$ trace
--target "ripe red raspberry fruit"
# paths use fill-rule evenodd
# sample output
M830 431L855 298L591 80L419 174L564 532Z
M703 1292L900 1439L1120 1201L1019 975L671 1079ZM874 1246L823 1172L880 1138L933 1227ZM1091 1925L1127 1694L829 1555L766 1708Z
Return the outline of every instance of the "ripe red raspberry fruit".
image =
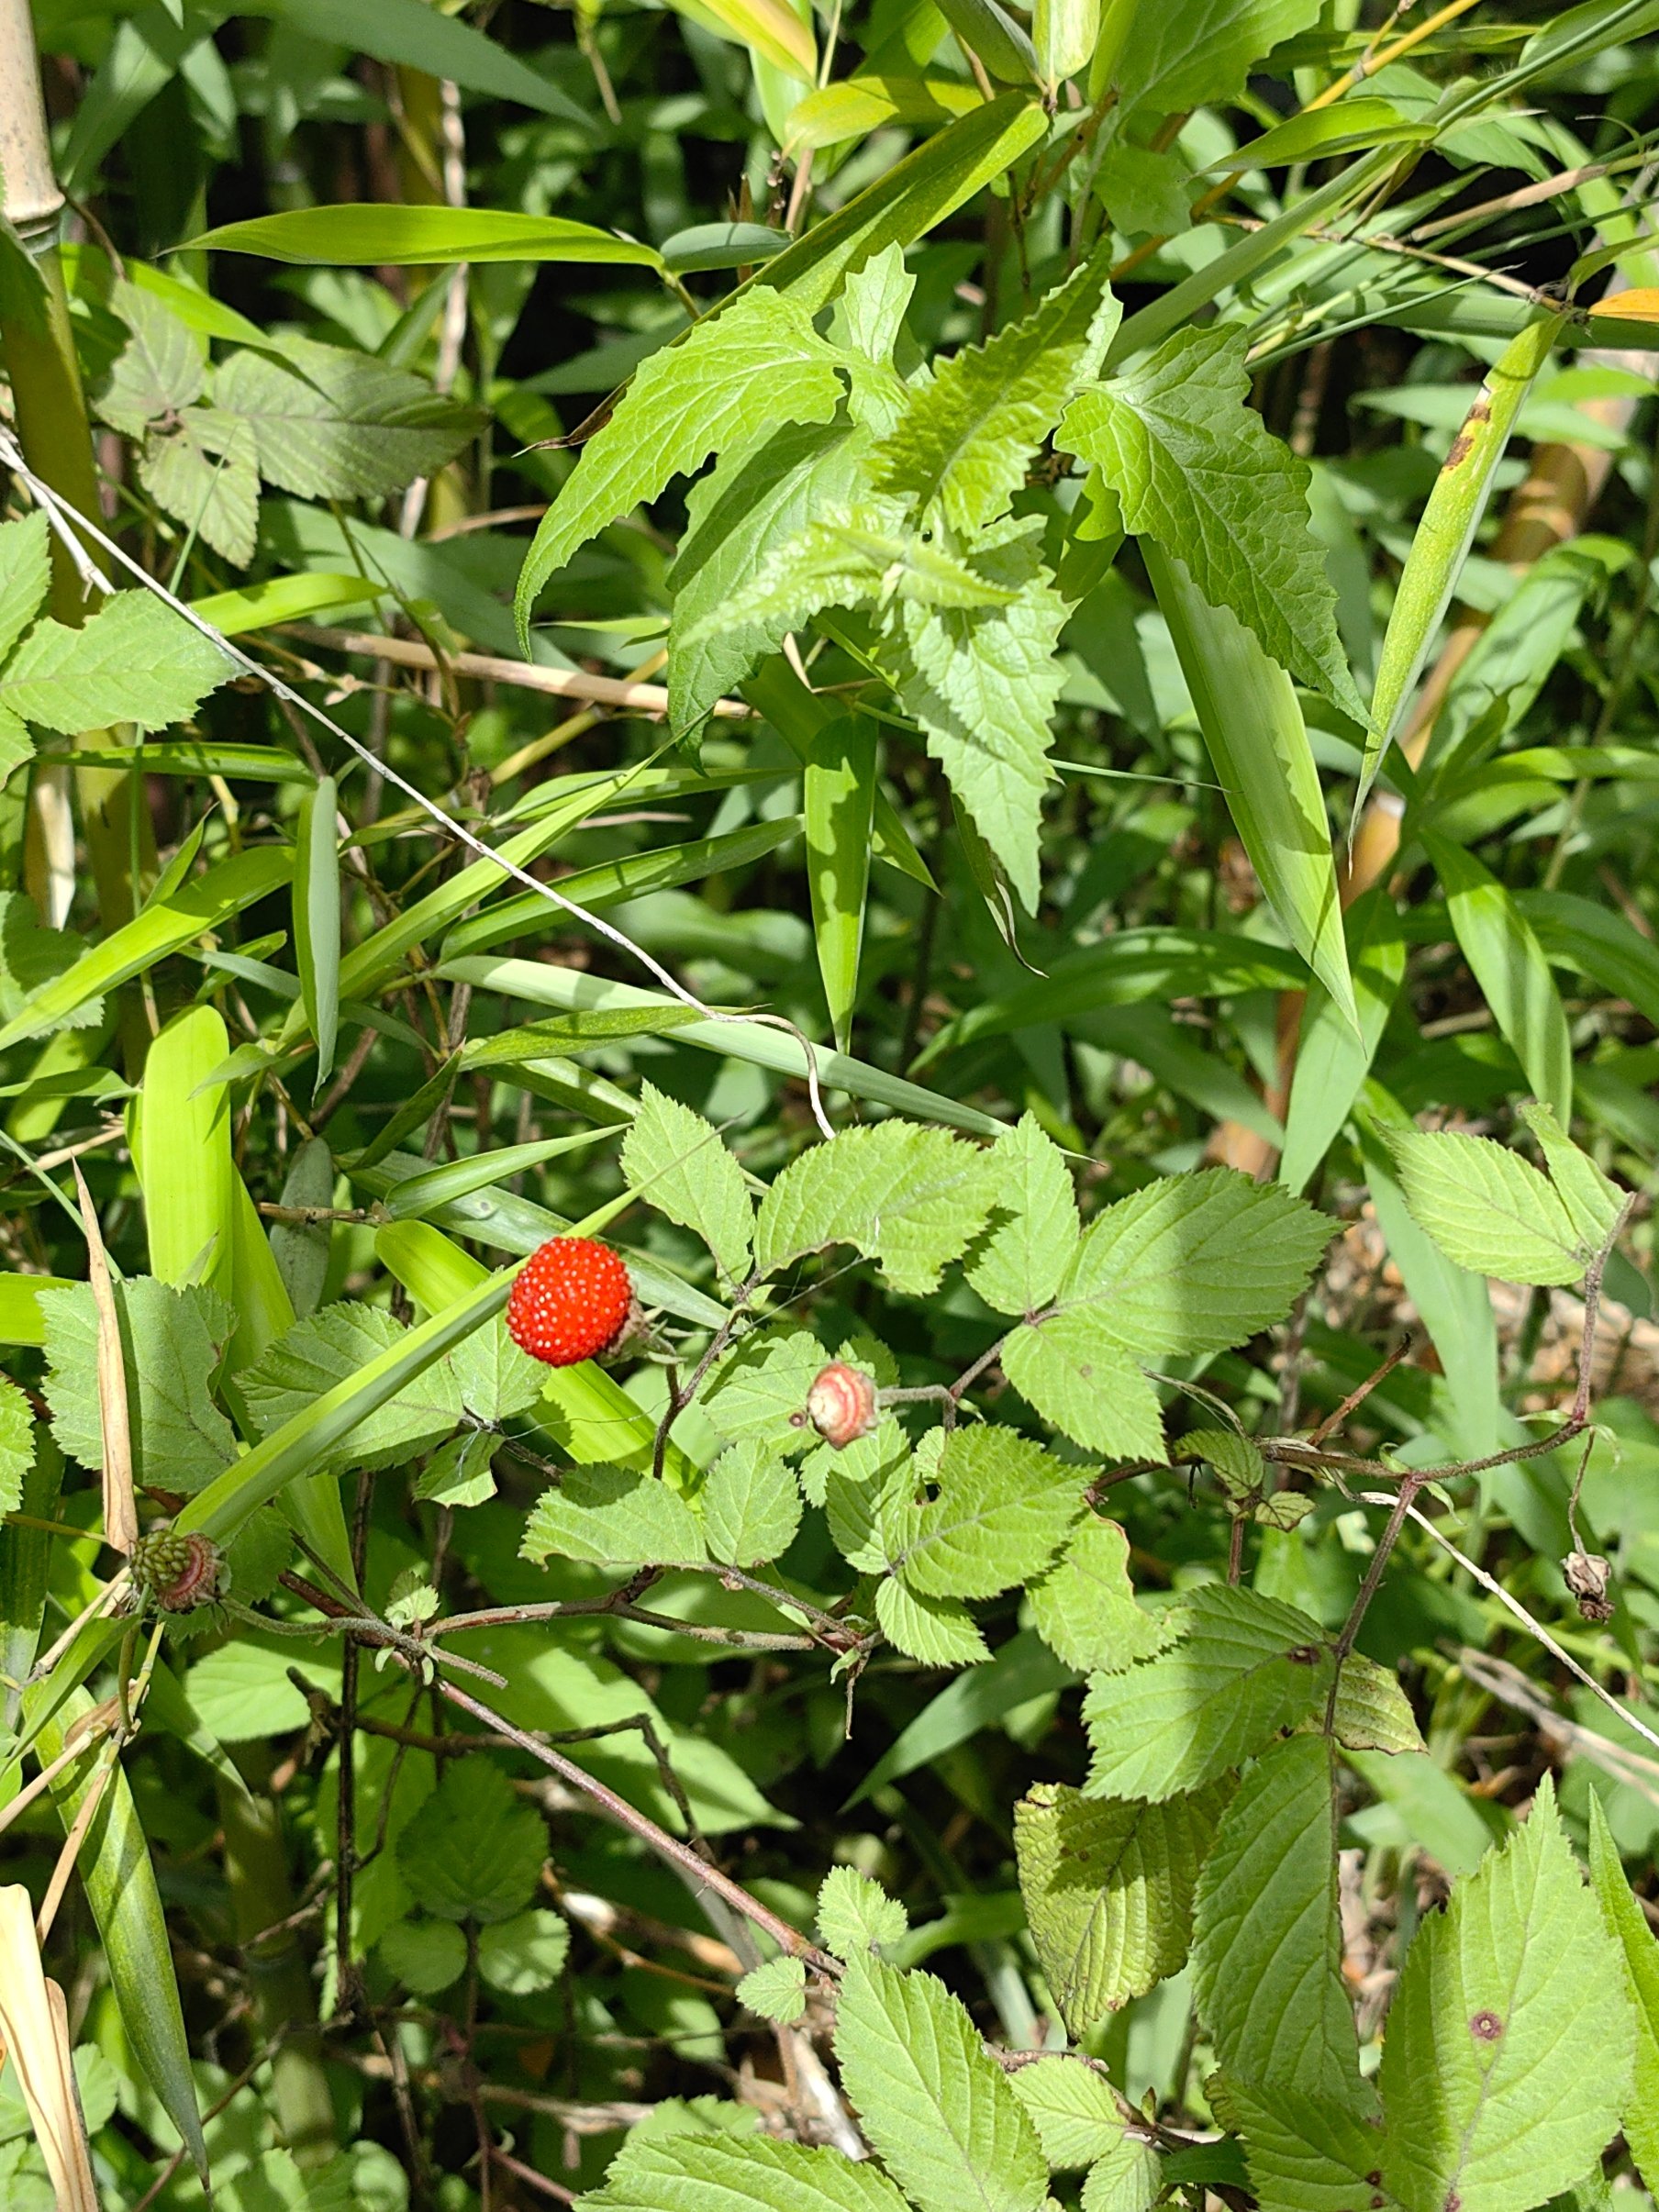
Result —
M840 1450L874 1430L880 1420L874 1384L868 1375L844 1362L835 1362L822 1369L807 1394L807 1411L812 1425L833 1448Z
M529 1355L551 1366L565 1366L587 1360L613 1347L623 1335L635 1313L631 1280L624 1262L612 1250L594 1240L581 1238L554 1238L543 1243L525 1262L513 1285L507 1310L507 1328L516 1343Z

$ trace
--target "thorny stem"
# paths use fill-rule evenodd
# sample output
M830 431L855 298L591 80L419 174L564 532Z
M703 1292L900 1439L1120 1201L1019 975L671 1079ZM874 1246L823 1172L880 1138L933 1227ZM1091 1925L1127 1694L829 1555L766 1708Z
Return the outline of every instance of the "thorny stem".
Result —
M1331 1651L1336 1663L1326 1709L1325 1732L1333 1734L1336 1704L1343 1664L1353 1650L1364 1616L1379 1587L1390 1555L1408 1517L1430 1530L1488 1590L1515 1613L1542 1642L1610 1705L1614 1704L1585 1671L1575 1664L1501 1586L1469 1562L1417 1509L1416 1499L1428 1485L1541 1455L1583 1433L1589 1424L1594 1349L1605 1267L1634 1201L1627 1199L1602 1245L1587 1268L1584 1279L1584 1317L1575 1395L1567 1418L1552 1436L1483 1459L1403 1473L1384 1466L1379 1472L1401 1483L1350 1612ZM1316 1463L1342 1467L1341 1459L1315 1452Z
M786 1954L799 1959L827 1978L840 1978L841 1965L738 1884L558 1751L518 1728L455 1684L440 1680L435 1686L440 1696L499 1733L590 1799L689 1878L694 1892L707 1887L773 1939Z

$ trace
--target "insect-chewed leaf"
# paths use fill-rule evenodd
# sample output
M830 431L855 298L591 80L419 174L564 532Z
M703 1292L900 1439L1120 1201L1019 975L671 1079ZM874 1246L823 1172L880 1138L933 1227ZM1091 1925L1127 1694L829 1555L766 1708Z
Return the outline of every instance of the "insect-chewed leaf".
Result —
M940 1456L937 1496L903 1513L894 1532L898 1541L890 1562L913 1591L930 1597L986 1598L1046 1569L1082 1510L1083 1473L1007 1428L979 1427L951 1431Z

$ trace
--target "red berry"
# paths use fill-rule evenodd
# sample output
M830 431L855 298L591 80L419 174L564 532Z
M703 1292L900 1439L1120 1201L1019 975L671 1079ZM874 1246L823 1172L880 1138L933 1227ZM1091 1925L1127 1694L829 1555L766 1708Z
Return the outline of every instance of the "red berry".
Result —
M816 1429L833 1448L840 1450L874 1430L879 1419L874 1384L868 1375L844 1362L835 1362L822 1369L809 1390L807 1402L807 1415Z
M507 1328L516 1343L529 1355L551 1366L565 1366L587 1360L613 1347L624 1334L635 1311L629 1272L616 1252L595 1240L580 1238L554 1238L543 1243L525 1262L513 1284L507 1310Z

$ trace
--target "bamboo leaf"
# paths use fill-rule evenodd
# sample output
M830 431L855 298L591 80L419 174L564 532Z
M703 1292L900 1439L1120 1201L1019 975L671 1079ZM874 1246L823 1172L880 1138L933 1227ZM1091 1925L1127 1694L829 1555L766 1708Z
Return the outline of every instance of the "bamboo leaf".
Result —
M1548 358L1564 321L1558 313L1531 323L1513 340L1486 378L1430 495L1402 573L1382 650L1354 803L1353 818L1356 824L1387 750L1403 724L1415 684L1453 594L1486 506L1497 469L1525 397Z
M662 259L654 248L581 222L520 211L411 204L347 203L284 210L216 228L189 241L187 250L232 250L300 265L406 266L509 262L624 263L660 268Z
M340 891L336 825L337 794L333 777L324 777L302 797L297 817L293 897L294 939L305 1014L317 1050L314 1094L320 1091L333 1067L339 1024L340 953Z
M1319 779L1291 679L1228 609L1209 606L1183 562L1154 539L1141 539L1142 553L1197 713L1199 725L1247 853L1280 922L1352 1028L1359 1029L1331 839Z
M1515 1051L1533 1088L1564 1126L1572 1117L1573 1051L1565 1014L1544 950L1511 894L1471 852L1427 833L1422 840L1446 894L1448 909L1457 939L1502 1034Z
M145 1832L124 1772L117 1761L80 1851L79 1866L126 2034L155 2093L182 2138L205 2185L208 2165L168 1931ZM35 1746L48 1763L64 1750L70 1727L94 1709L92 1697L82 1688L55 1702L50 1680L26 1695L25 1710L32 1721L56 1702L56 1710L40 1720ZM65 1770L50 1788L54 1803L67 1832L98 1783L99 1760L92 1752Z
M23 1039L48 1031L89 1001L110 991L289 883L293 856L284 849L266 846L241 852L214 865L203 876L155 898L130 921L110 932L62 974L29 995L22 1009L0 1029L0 1051Z

